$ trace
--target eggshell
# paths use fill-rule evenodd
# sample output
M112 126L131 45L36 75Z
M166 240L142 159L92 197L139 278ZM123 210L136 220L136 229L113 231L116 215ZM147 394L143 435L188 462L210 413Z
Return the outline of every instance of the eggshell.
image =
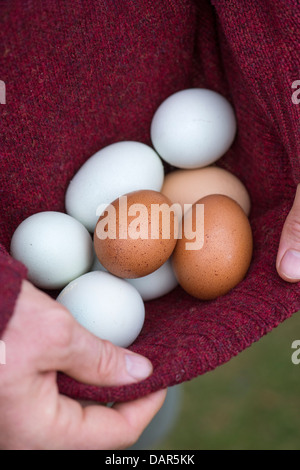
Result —
M107 272L107 271L103 266L98 259L96 255L95 256L93 262L93 263L90 270L91 272L94 271L102 271Z
M176 170L169 173L165 176L164 183L161 192L174 203L180 203L182 211L177 215L180 216L184 213L184 205L192 205L198 200L208 195L216 194L226 195L238 202L248 216L249 215L251 206L250 197L246 188L242 182L234 175L226 170L213 165L209 167L190 170Z
M156 299L172 291L178 284L178 282L173 270L171 259L169 258L162 266L152 273L146 276L135 279L128 279L128 282L132 284L140 293L144 301Z
M160 193L155 191L146 190L133 192L123 196L115 201L104 211L97 224L94 236L94 242L95 252L100 262L110 273L123 278L137 278L148 275L164 264L171 255L175 247L177 236L178 222L174 211L170 211L171 202ZM163 217L157 217L160 208L166 210Z
M131 279L125 279L136 288L142 297L144 301L156 299L172 291L178 284L178 282L173 269L170 257L162 266L152 273L148 275L139 278ZM107 271L100 262L96 256L91 269L91 271Z
M23 263L28 269L28 279L38 287L46 289L58 289L67 285L70 281L83 274L89 270L93 261L93 244L91 236L84 226L78 221L66 214L57 212L42 212L33 215L22 222L16 230L11 241L11 255L16 259Z
M183 219L182 237L178 241L173 256L173 267L179 283L185 291L197 298L205 300L214 299L228 292L244 279L251 261L253 248L252 233L249 221L241 207L231 198L221 195L210 195L197 201L185 215ZM187 227L191 227L191 222L194 232L197 228L197 236L189 239ZM187 249L187 243L195 243L197 240L197 249ZM204 207L204 218L200 213ZM197 204L200 211L197 216Z
M145 309L143 301L137 290L127 282L114 276L109 273L97 271L86 274L71 282L60 294L57 299L58 302L66 307L77 321L85 328L96 336L102 339L108 340L118 346L126 348L132 344L141 332L144 323L145 315Z
M163 183L164 173L163 165L161 160L155 151L150 147L140 142L128 141L122 141L110 145L102 149L87 160L72 179L67 190L65 202L67 213L81 222L90 232L94 231L97 221L103 210L104 206L110 203L120 196L126 193L137 190L146 189L160 191Z
M176 167L189 169L207 166L221 157L232 145L236 132L236 118L231 104L220 94L203 88L193 88L179 91L166 99L159 107L155 113L151 125L151 137L154 148L165 161Z

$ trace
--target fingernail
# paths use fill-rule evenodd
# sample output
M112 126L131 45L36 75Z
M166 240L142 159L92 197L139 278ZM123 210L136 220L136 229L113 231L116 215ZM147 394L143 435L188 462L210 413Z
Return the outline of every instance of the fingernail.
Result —
M280 266L281 271L285 276L286 277L292 280L299 280L300 278L300 252L293 250L288 250L284 255L281 261Z
M147 359L141 356L133 354L127 354L125 357L127 371L129 375L136 379L141 380L147 378L152 372L152 366L151 362Z

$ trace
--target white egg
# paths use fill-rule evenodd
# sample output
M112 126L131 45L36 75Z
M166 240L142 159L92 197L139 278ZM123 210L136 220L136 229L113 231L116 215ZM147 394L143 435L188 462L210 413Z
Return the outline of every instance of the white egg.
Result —
M102 149L86 161L71 181L66 193L66 197L65 204L67 213L79 220L90 232L93 232L99 217L104 209L104 207L122 195L136 190L147 189L160 191L162 187L164 176L164 170L162 162L158 155L151 147L139 142L127 141L112 144Z
M83 274L89 270L93 261L93 243L90 234L82 224L73 218L66 214L57 212L43 212L32 215L19 225L14 234L11 241L11 255L16 259L23 263L28 269L28 279L39 288L50 289L59 289L65 286L72 280Z
M84 327L96 336L102 339L108 340L118 346L127 347L133 343L141 331L144 323L145 315L145 309L143 300L137 290L125 280L118 278L107 272L95 271L86 274L71 282L58 296L57 301L66 307L77 321Z
M152 273L146 276L139 278L126 280L137 289L141 295L144 301L152 300L160 297L172 291L178 284L178 282L175 276L172 266L171 260L169 258L161 267Z
M151 137L154 148L165 161L176 167L189 169L207 166L221 157L230 147L233 142L236 132L236 118L231 104L221 95L211 90L196 88L179 91L167 98L159 107L154 115L151 126Z
M172 267L171 259L168 259L162 266L152 273L146 276L134 279L126 279L129 283L135 287L142 297L143 300L146 301L152 300L160 297L172 291L178 284L178 282ZM100 271L107 272L96 256L95 255L94 261L91 268L91 271Z
M107 272L107 269L101 264L96 255L94 256L94 260L90 270L93 271L100 271Z

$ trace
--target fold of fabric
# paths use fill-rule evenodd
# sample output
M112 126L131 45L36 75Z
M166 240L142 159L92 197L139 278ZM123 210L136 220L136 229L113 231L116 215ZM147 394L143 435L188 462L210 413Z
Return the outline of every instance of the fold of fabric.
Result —
M153 114L162 101L176 91L191 87L205 87L217 91L229 99L236 111L238 132L232 149L217 163L239 177L249 191L252 203L250 218L254 237L254 257L246 279L228 294L214 301L205 302L192 298L179 287L167 296L147 303L145 328L131 349L150 358L154 365L154 374L141 384L115 388L99 388L81 384L62 374L57 378L61 392L77 398L104 401L128 401L159 389L189 380L226 362L276 327L300 308L299 284L288 284L277 276L275 261L282 227L292 204L297 184L300 180L299 151L300 106L293 102L293 83L299 79L299 32L300 12L296 1L227 1L185 0L164 2L145 0L139 2L102 0L87 2L77 0L63 4L57 0L11 0L0 5L0 79L6 83L6 105L0 104L0 187L2 214L0 225L0 336L12 313L26 269L8 256L11 236L20 222L33 213L48 210L64 211L64 195L71 178L85 161L98 150L111 143L123 140L136 140L150 145L150 125Z

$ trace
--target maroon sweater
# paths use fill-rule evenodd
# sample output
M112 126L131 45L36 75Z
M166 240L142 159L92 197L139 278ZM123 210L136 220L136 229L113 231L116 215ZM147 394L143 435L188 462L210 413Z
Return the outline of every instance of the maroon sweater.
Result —
M11 0L0 4L0 78L7 86L6 104L0 104L1 219L0 244L0 336L4 330L13 310L26 269L8 256L11 236L20 222L32 214L47 210L64 211L64 197L69 181L87 158L106 145L123 140L137 140L151 145L149 131L152 117L159 104L172 93L188 87L206 87L219 92L229 99L235 108L238 121L238 134L230 151L219 161L220 165L237 175L248 188L252 201L251 223L253 228L255 248L253 261L246 279L230 293L214 301L204 302L192 298L179 287L163 298L147 303L145 328L131 349L151 358L155 368L154 374L141 384L116 388L100 388L83 385L61 374L58 379L61 392L74 397L113 401L132 399L158 389L188 380L222 364L263 336L300 308L300 285L286 283L276 274L275 263L282 226L292 204L297 184L300 180L299 151L300 105L292 85L300 76L300 12L297 0L197 0L110 0L99 0L63 2L56 0Z

